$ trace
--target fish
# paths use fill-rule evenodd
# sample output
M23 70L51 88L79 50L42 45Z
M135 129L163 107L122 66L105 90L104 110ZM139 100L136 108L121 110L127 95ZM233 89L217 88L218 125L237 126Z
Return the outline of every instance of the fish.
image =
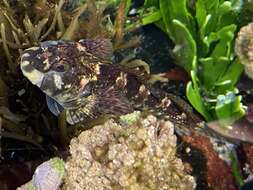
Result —
M215 138L223 138L227 141L234 143L243 142L253 143L253 128L248 124L235 123L226 128L220 126L221 121L217 121L206 123L196 114L191 106L181 98L173 94L166 92L148 81L152 78L150 74L143 71L118 64L112 63L113 50L113 46L110 39L103 38L99 39L82 39L76 42L58 40L46 41L42 42L36 47L31 47L23 51L21 58L20 67L23 74L31 83L35 85L46 94L46 100L49 110L57 117L64 109L66 112L66 120L71 125L87 122L105 116L117 117L123 115L131 113L135 110L139 110L148 113L150 113L161 119L172 121L175 127L175 131L180 135L188 135L192 132Z
M172 94L166 93L148 83L150 75L142 71L118 64L112 63L113 47L110 39L83 39L76 42L56 40L58 41L45 41L40 43L39 46L29 48L23 51L21 58L20 67L23 74L30 82L42 90L46 95L46 99L49 110L55 115L59 115L64 110L66 110L66 119L68 123L72 125L101 117L105 115L118 116L131 113L135 110L147 111L153 113L159 117L171 120L183 128L188 128L195 125L196 122L193 117L188 117L192 111L191 107L186 103Z

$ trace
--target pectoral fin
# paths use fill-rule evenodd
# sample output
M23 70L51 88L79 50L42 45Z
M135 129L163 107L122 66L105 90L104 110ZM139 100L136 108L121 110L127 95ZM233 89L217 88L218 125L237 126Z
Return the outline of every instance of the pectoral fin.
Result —
M117 115L122 115L130 113L134 111L131 104L128 99L127 99L123 93L115 89L113 85L112 87L108 88L100 93L98 97L98 106L102 113Z
M52 98L46 95L46 99L47 105L50 111L56 116L57 116L65 109L58 103Z
M67 122L70 124L76 124L80 122L84 122L88 120L95 119L102 117L106 115L118 116L130 113L134 112L133 111L133 109L130 103L126 97L120 92L116 90L115 90L113 86L111 86L111 87L99 90L97 93L90 96L88 101L81 106L79 108L75 109L67 110L66 114L67 118Z

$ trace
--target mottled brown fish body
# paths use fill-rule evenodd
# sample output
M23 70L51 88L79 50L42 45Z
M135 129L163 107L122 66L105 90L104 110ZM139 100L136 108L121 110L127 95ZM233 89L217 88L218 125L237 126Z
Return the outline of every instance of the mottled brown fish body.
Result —
M148 82L149 76L142 72L111 63L110 59L112 55L112 43L107 39L98 39L96 40L81 40L78 42L48 41L41 43L40 47L35 47L25 50L21 58L21 68L24 74L32 83L36 85L52 99L59 104L53 104L61 106L66 110L67 120L70 124L74 124L103 116L108 114L117 116L129 113L136 109L143 110L147 110L161 117L178 121L183 124L188 118L182 117L182 112L176 104L158 90L150 86ZM52 110L60 110L58 109L49 109Z

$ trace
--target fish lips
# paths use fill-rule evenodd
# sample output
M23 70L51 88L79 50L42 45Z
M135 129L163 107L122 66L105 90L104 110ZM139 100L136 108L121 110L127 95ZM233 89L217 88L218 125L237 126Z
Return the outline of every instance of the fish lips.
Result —
M39 87L40 87L44 78L44 73L41 72L33 67L30 63L31 62L26 61L22 61L20 65L21 69L22 72L25 77L33 84Z
M44 77L44 73L40 71L34 67L34 54L37 50L38 52L40 48L36 48L36 50L34 46L34 48L30 48L24 51L24 52L21 56L21 60L20 67L23 74L31 83L40 87Z

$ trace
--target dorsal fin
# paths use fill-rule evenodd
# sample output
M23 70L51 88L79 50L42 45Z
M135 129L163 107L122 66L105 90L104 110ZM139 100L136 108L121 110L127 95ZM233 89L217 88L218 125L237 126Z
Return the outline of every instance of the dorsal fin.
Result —
M103 38L101 39L83 39L78 42L81 44L81 45L86 47L87 51L88 52L96 56L97 57L108 60L112 57L113 51L113 46L110 39Z

